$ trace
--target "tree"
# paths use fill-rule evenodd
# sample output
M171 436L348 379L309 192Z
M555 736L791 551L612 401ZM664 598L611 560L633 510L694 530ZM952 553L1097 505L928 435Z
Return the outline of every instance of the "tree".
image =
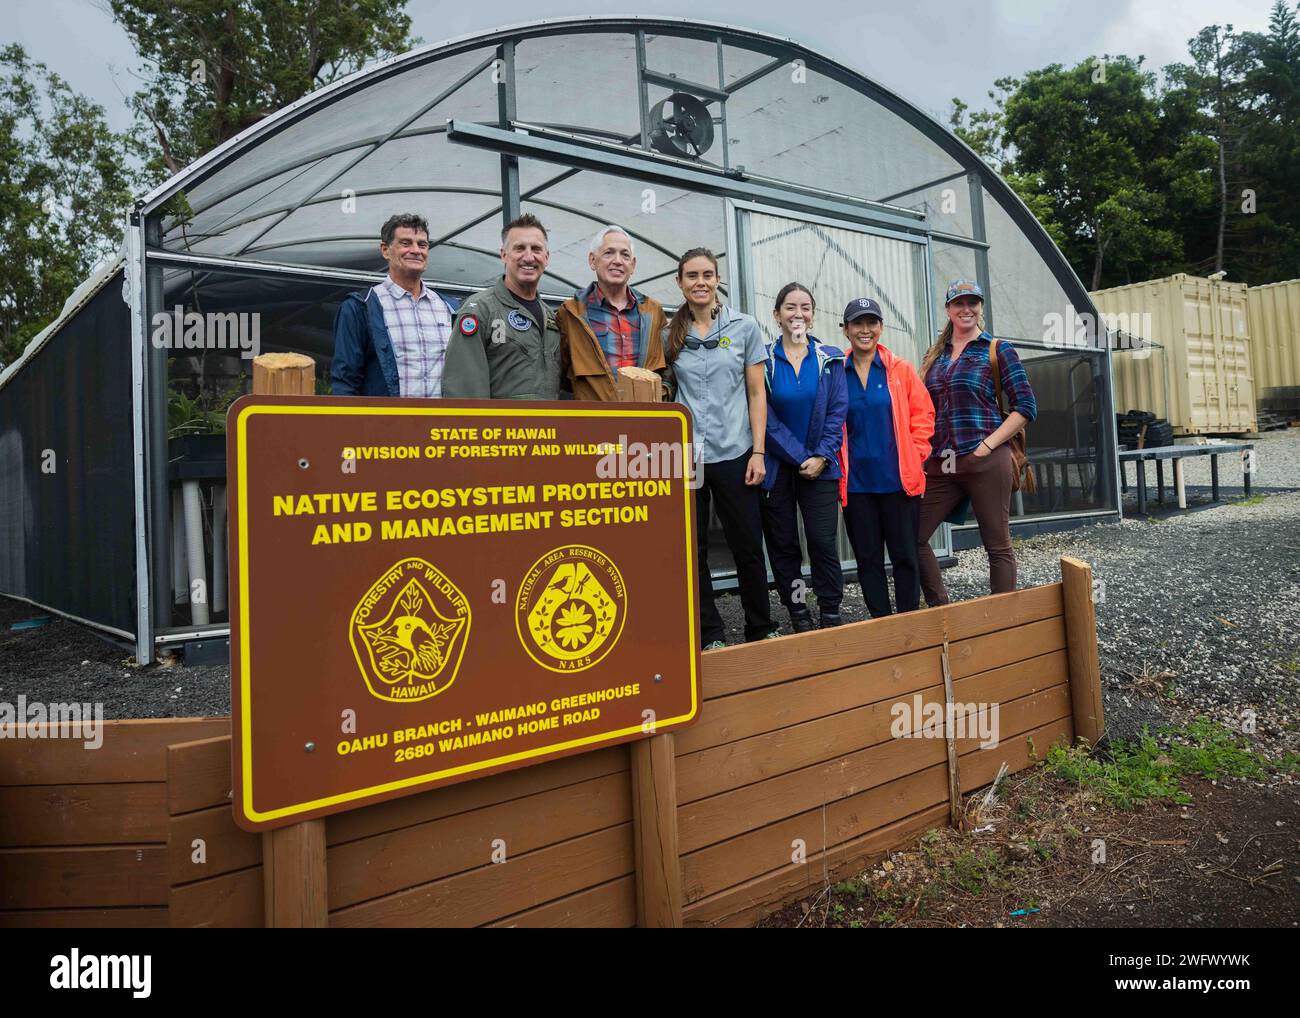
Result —
M9 45L0 50L0 78L4 81L0 103L0 205L6 212L0 223L0 364L14 360L30 338L56 317L68 295L100 259L112 255L120 244L125 213L138 182L129 167L127 138L108 130L103 108L71 90L63 80L40 63L30 61L21 46Z
M143 63L143 86L130 101L139 121L155 143L146 151L147 167L154 179L175 173L201 155L283 107L374 60L405 51L418 41L409 38L410 18L404 12L405 0L192 0L109 0L112 16L129 34Z
M1229 206L1229 162L1236 166L1235 150L1238 146L1242 122L1243 76L1247 59L1244 49L1234 35L1232 25L1220 26L1216 24L1202 29L1188 44L1194 65L1182 76L1190 92L1199 96L1205 111L1204 130L1215 146L1215 202L1217 213L1212 272L1224 269L1224 248Z
M1233 217L1242 223L1240 247L1234 252L1242 279L1255 285L1300 276L1300 199L1295 190L1300 176L1300 29L1295 12L1279 1L1272 7L1268 33L1243 33L1240 40L1245 68L1243 84L1249 107L1242 124L1240 146L1243 175L1241 191L1231 195Z
M1066 253L1096 289L1102 285L1107 259L1116 264L1170 260L1181 256L1181 238L1162 224L1166 199L1148 180L1148 170L1160 136L1158 108L1152 97L1154 77L1141 69L1141 59L1107 56L1082 62L1068 71L1058 64L1028 73L1005 102L1004 122L1006 141L1015 154L1005 164L1006 171L1030 179L1049 202L1064 236Z
M1058 247L1065 247L1065 232L1057 220L1049 197L1043 193L1043 182L1037 174L1010 172L1005 130L1005 101L1019 86L1019 82L1011 76L995 80L995 89L986 94L993 105L992 109L976 111L967 116L969 106L959 98L953 97L949 123L954 133L974 150L981 159L1000 174L1004 180L1018 195Z

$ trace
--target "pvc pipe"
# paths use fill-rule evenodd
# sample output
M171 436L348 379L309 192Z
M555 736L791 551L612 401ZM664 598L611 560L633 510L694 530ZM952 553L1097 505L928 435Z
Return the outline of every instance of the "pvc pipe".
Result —
M172 577L171 581L172 603L179 605L185 603L188 597L188 589L185 558L186 554L185 532L183 524L182 497L180 488L174 488L171 493L171 539Z
M1173 462L1174 476L1178 507L1181 509L1187 509L1187 501L1184 480L1183 457L1176 457Z
M185 480L182 484L184 507L185 547L189 578L188 598L191 608L192 622L197 625L209 624L209 597L206 571L202 508L198 480Z
M227 504L226 485L217 483L213 492L213 545L212 602L211 609L214 614L226 611L227 557L226 549L227 525Z

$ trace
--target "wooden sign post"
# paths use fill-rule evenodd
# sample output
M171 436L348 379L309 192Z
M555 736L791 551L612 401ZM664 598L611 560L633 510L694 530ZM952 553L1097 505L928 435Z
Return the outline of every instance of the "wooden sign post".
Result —
M231 489L232 773L236 824L264 835L266 924L327 926L325 816L621 742L631 743L641 924L676 927L682 923L673 732L699 715L699 658L694 495L683 467L692 444L690 415L661 401L661 381L652 372L629 376L616 403L434 400L315 397L312 361L283 353L255 360L256 392L231 408L226 445Z
M683 921L683 901L679 855L675 761L675 741L672 733L664 733L630 744L636 875L637 922L640 927L681 928ZM617 380L617 393L620 401L660 402L660 381L657 375L644 369L623 368ZM686 462L684 449L682 463Z
M326 928L328 923L325 821L317 818L263 833L264 914L266 927L301 927ZM257 395L313 395L315 390L315 363L311 358L301 354L277 353L258 356L253 363L253 392Z

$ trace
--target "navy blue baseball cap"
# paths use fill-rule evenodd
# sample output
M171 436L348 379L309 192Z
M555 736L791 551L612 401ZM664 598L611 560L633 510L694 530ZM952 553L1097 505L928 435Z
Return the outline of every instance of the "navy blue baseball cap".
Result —
M873 315L883 321L884 316L880 306L874 299L863 297L849 302L844 311L842 322L846 324L868 315Z

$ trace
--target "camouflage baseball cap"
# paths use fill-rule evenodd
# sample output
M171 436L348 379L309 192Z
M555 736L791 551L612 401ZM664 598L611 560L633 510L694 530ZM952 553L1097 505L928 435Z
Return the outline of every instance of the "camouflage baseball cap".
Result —
M964 278L953 281L949 286L946 295L945 306L958 297L965 296L974 296L982 301L985 299L983 290L977 282Z

